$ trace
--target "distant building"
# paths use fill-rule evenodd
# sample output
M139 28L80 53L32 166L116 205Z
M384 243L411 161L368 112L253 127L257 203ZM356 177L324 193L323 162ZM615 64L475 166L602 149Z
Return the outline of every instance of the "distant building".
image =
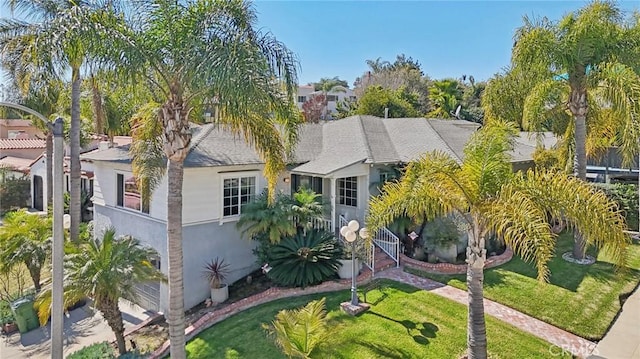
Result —
M314 89L314 85L300 85L296 95L296 103L299 109L302 110L302 105L315 96L321 95L325 95L327 99L327 103L325 111L324 119L329 120L334 119L337 112L337 104L343 101L355 101L356 99L354 92L350 89L342 86L336 86L326 92L322 91L317 91Z

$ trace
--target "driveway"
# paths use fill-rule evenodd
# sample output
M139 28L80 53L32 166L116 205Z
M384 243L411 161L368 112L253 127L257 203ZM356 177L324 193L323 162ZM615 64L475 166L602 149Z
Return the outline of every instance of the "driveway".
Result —
M64 355L66 356L88 345L104 341L114 341L115 337L111 329L103 319L99 312L94 310L88 305L71 311L64 321ZM15 333L8 337L1 337L0 342L0 358L6 358L17 359L22 358L45 359L50 358L50 323L45 326L23 334ZM147 311L136 305L121 299L119 304L123 314L125 330L139 324L154 314Z

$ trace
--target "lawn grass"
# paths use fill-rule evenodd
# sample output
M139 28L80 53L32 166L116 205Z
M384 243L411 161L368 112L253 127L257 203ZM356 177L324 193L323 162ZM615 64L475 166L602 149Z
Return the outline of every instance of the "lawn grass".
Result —
M632 292L640 280L640 244L630 246L627 271L616 272L610 260L603 254L599 254L595 265L585 266L568 263L561 258L562 253L572 250L573 240L571 234L564 233L559 238L554 259L549 264L551 275L549 283L541 283L536 280L536 271L533 265L524 262L516 256L508 263L499 267L485 270L484 293L485 297L520 311L589 340L601 340L620 308L620 297ZM462 289L466 290L466 275L439 275L408 269L407 271Z
M467 311L465 306L428 292L420 290L405 284L384 280L379 287L368 292L367 298L372 305L370 310L357 317L351 317L339 311L339 303L349 299L349 291L345 291L280 300L249 309L213 326L200 334L186 345L189 358L283 358L284 356L267 335L261 324L271 322L279 310L300 307L312 300L326 297L331 330L329 338L312 353L313 358L457 358L466 351L466 331ZM551 358L559 352L545 341L519 330L507 323L488 317L487 324L489 351L493 358Z

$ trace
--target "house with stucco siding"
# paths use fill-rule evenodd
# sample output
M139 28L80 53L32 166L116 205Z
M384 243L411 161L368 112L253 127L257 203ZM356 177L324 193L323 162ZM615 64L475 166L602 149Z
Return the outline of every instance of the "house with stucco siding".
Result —
M362 222L367 212L369 196L377 194L375 184L383 181L394 166L415 160L428 151L442 151L461 161L464 146L479 125L471 122L454 120L429 120L422 118L404 118L384 119L371 116L354 116L342 120L302 126L296 148L286 171L279 176L277 190L288 194L304 186L321 194L328 207L323 227L334 231L347 220L356 219ZM202 275L203 264L215 257L221 257L232 266L228 282L239 280L259 267L252 253L255 243L243 237L236 227L243 206L266 188L267 183L262 174L264 163L255 151L241 139L213 124L192 127L193 135L190 151L184 162L183 207L183 239L185 307L189 309L209 297L209 285ZM85 153L81 158L92 162L94 174L94 229L97 235L112 226L121 234L128 234L140 239L142 243L156 249L158 256L154 262L162 272L167 272L166 222L167 216L167 181L165 177L151 196L148 207L144 204L133 177L128 145ZM146 308L164 311L168 308L167 287L162 283L149 283L139 288L140 304ZM515 169L532 166L532 155L540 139L523 134L516 139L517 145L511 156ZM375 234L388 254L397 256L397 238L389 233ZM551 140L542 136L548 147Z

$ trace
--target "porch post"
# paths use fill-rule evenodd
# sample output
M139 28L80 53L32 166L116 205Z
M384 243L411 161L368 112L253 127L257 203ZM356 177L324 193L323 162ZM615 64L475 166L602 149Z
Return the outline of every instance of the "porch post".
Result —
M335 193L336 189L336 182L335 178L331 177L330 180L330 192L331 214L331 219L333 228L332 229L334 233L336 229L337 228L336 209L336 203L335 205L336 197Z

